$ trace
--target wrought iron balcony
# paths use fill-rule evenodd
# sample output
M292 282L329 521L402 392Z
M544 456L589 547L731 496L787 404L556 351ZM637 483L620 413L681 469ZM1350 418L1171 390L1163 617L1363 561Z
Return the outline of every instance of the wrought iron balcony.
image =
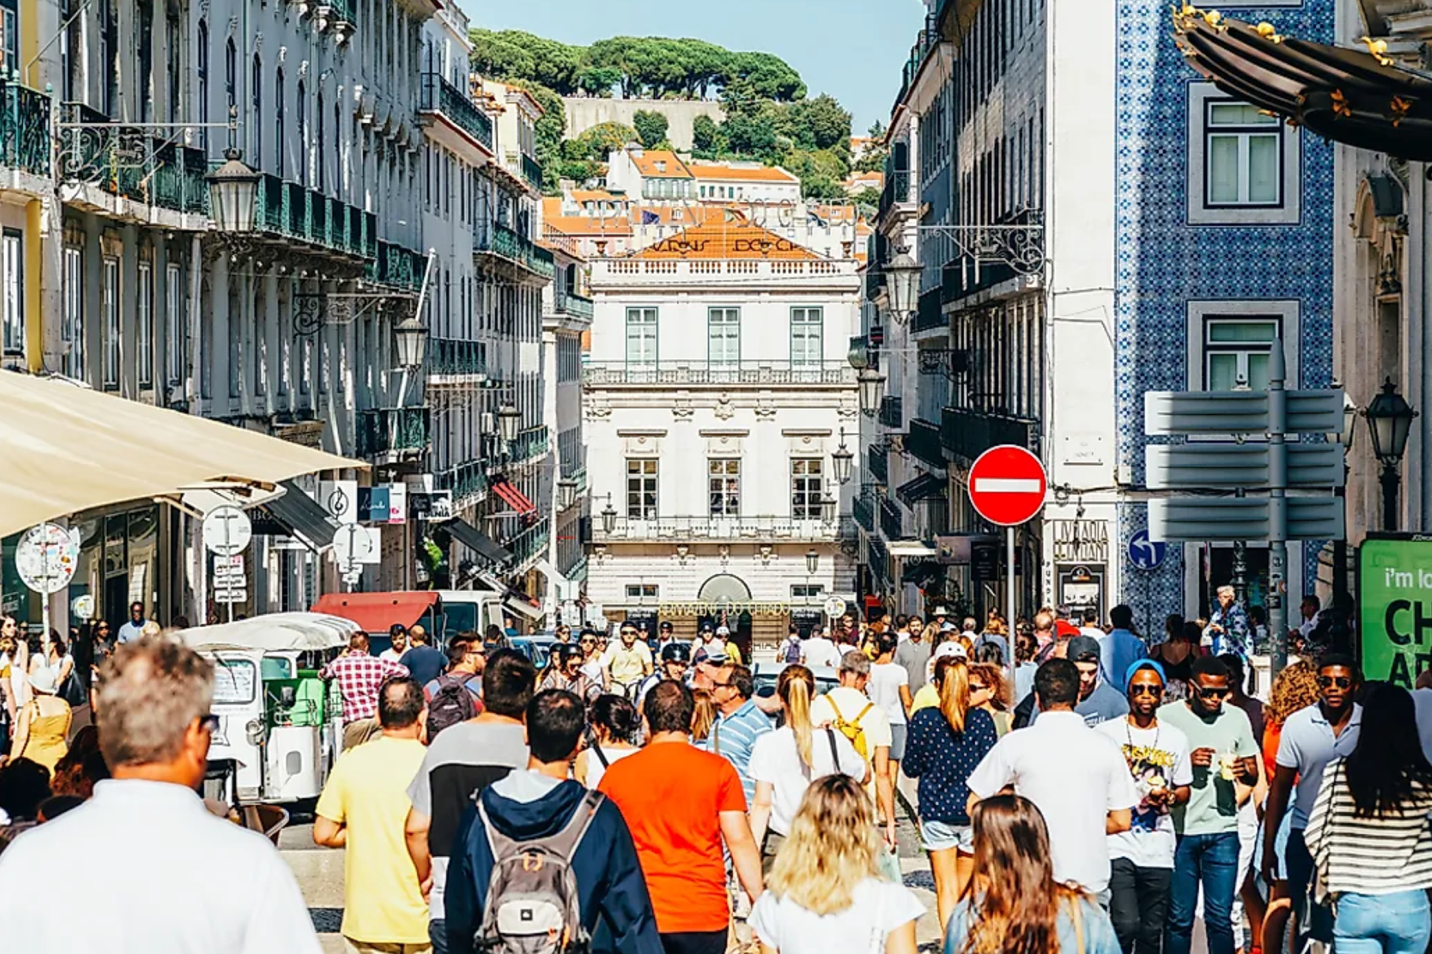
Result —
M439 114L483 146L490 152L493 148L493 129L491 119L473 103L469 95L437 73L422 73L420 111L424 113Z
M875 533L875 496L873 490L868 490L860 495L854 498L852 505L852 512L855 523L869 533Z
M923 292L919 297L917 311L913 322L912 331L916 333L932 331L947 331L949 327L949 320L942 310L942 289L938 287Z
M945 407L942 412L940 439L942 446L959 458L971 462L991 447L1009 444L1019 446L1039 453L1040 424L1037 420L988 413L963 408Z
M596 362L587 364L583 371L583 382L586 387L672 385L753 386L789 385L796 386L854 386L857 372L845 361L828 361L805 363L753 360L713 364L697 361L658 362L645 364L621 362Z
M883 589L889 584L889 567L890 563L888 550L880 538L875 535L869 535L867 541L868 567L878 586Z
M899 508L892 499L886 498L881 501L879 509L881 532L886 540L893 541L903 539L903 517Z
M405 290L416 291L421 288L427 259L420 253L393 243L378 241L376 245L376 260L368 266L367 278L378 283Z
M434 485L437 490L451 490L455 509L473 500L485 497L489 491L489 483L486 471L486 463L481 460L472 460L434 474Z
M0 74L0 165L38 176L49 177L51 165L51 143L50 139L52 100L48 94L6 79Z
M207 214L209 208L208 163L204 151L148 135L143 127L111 126L109 117L81 103L62 103L61 120L72 125L60 129L59 169L62 180L89 184L118 197L182 213ZM26 134L22 131L19 146L29 150ZM8 149L8 137L0 149Z
M522 153L521 160L521 168L524 179L537 191L541 193L543 186L543 170L541 165L532 157Z
M942 469L947 465L941 441L941 428L933 423L917 418L909 421L909 432L905 442L906 450L933 467Z
M360 455L369 458L398 458L417 454L427 450L430 438L430 409L425 407L373 409L362 411L358 421L357 446Z
M689 516L662 516L645 519L618 515L612 533L606 533L599 521L594 524L593 537L595 541L740 541L777 543L783 541L831 541L853 535L853 527L845 517L830 523L817 519L799 520L786 516L749 516L727 517Z
M883 485L888 485L888 452L887 448L883 445L870 445L867 449L867 469L871 477L876 482Z
M878 415L879 423L889 428L897 430L902 429L904 424L903 411L903 398L895 395L886 395L882 400Z
M886 179L878 209L878 215L883 218L892 207L910 204L911 200L910 195L911 173L907 170L887 170Z
M510 447L510 458L512 462L521 462L544 457L548 454L550 447L549 431L547 425L541 425L520 431Z
M557 296L556 303L557 311L576 318L591 320L594 316L594 304L592 299L573 293Z
M434 379L457 377L486 379L486 343L464 339L442 338L429 338L427 348L427 379L429 384L443 383Z
M550 539L550 520L545 517L508 540L503 541L503 546L513 554L511 565L520 566L532 560L546 555Z
M261 173L256 192L255 226L259 231L312 245L330 251L364 259L377 259L379 250L376 232L376 216L317 191L268 173Z
M555 274L555 265L551 251L538 246L509 227L494 223L484 232L475 235L475 251L494 254L509 260L541 278L552 279Z

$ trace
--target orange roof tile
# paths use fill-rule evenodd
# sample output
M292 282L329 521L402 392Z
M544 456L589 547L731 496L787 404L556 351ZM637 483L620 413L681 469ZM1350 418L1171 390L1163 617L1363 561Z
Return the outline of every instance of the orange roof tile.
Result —
M722 181L760 181L786 183L799 183L798 177L783 169L776 167L734 167L721 165L699 164L692 163L688 167L695 178Z
M662 178L689 179L693 177L687 167L675 153L670 151L661 150L659 151L645 151L639 156L632 152L631 157L639 173L645 178Z
M734 221L729 223L700 225L658 242L637 253L636 257L643 259L668 260L713 260L736 259L815 260L821 256L768 230L740 221Z
M630 207L630 220L633 225L668 225L677 224L683 226L699 225L713 223L718 225L727 222L728 207L709 205L640 205ZM745 213L735 208L730 208L729 213L740 221L746 221Z
M625 197L614 194L605 190L588 190L574 189L571 194L571 198L578 203L593 201L625 201Z

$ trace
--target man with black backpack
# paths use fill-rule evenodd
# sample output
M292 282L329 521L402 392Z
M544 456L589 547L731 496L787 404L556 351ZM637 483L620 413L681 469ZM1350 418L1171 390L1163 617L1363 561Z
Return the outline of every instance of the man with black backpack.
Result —
M422 687L428 704L427 739L429 744L443 729L478 716L483 710L481 695L481 673L485 661L481 645L476 643L465 633L454 638L448 648L449 669Z
M481 951L488 954L662 954L662 945L637 853L625 821L614 803L568 778L585 724L585 705L572 693L556 689L540 692L527 706L525 717L530 753L526 771L516 771L486 788L466 813L453 849L446 892L447 949L455 954Z

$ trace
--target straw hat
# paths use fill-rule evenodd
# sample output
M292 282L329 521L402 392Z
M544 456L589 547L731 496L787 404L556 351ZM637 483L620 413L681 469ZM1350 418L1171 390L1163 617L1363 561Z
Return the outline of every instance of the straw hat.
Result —
M47 666L36 670L30 674L29 679L30 686L37 692L52 695L57 692L57 680L55 671Z

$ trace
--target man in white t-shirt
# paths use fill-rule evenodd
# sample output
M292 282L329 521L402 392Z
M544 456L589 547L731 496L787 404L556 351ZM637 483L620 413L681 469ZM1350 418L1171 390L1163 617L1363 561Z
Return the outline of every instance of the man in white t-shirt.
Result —
M1094 730L1120 745L1141 800L1132 813L1132 829L1108 836L1111 870L1109 912L1122 949L1133 954L1159 954L1168 908L1176 845L1176 833L1170 808L1186 803L1191 792L1192 772L1188 737L1178 727L1158 722L1157 711L1163 700L1165 677L1160 663L1146 659L1133 662L1126 679L1129 714L1125 717L1100 723Z
M863 758L872 766L877 811L883 824L887 843L892 847L896 844L895 833L894 789L889 772L890 753L892 737L889 721L883 710L868 697L865 690L870 678L871 662L862 651L852 650L840 658L838 670L839 686L812 701L810 716L812 724L820 728L849 726L858 727L857 752L864 746Z
M838 668L840 660L840 653L835 644L828 636L824 630L804 641L802 648L802 663L811 668Z
M1053 658L1041 665L1035 676L1035 693L1041 715L1030 727L1004 735L968 778L970 810L981 800L997 794L1007 786L1036 804L1048 825L1054 878L1062 882L1074 881L1094 895L1104 896L1110 880L1108 835L1130 830L1133 807L1141 801L1121 752L1110 739L1093 731L1073 710L1079 696L1080 674L1069 660Z

